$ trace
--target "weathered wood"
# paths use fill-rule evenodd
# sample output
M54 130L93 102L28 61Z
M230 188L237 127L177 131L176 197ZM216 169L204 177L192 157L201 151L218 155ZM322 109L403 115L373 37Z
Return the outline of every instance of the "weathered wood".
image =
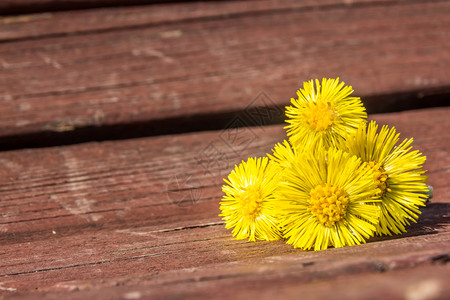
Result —
M178 8L177 3L182 2L195 2L188 5L192 7L200 10L204 7L211 7L211 3L194 3L197 1L181 0L2 0L0 3L0 14L22 14L32 12L62 11L67 10L101 8L118 6L123 8L129 6L156 4L160 5L168 3L173 4L173 8ZM348 5L356 5L375 2L386 3L393 2L396 0L357 0L353 1L339 0L316 0L318 1L307 0L301 1L302 3L295 4L293 0L240 0L227 1L221 0L211 1L214 6L225 8L230 5L224 2L233 2L235 6L246 6L255 8L261 5L277 5L273 8L281 8L287 4L289 7L296 6L304 7L341 4Z
M381 271L362 276L358 273L353 275L353 269L348 274L315 280L305 279L305 275L314 263L306 264L295 263L290 266L291 274L280 273L276 261L265 261L263 266L251 265L247 270L257 271L260 277L256 280L242 271L229 277L206 277L194 276L188 280L163 284L124 286L116 286L99 289L91 289L89 283L80 286L73 282L65 288L82 289L78 293L56 292L46 293L44 299L90 299L97 298L120 299L141 299L165 297L188 299L205 299L209 298L220 299L249 299L254 296L260 299L273 299L281 296L285 299L297 299L301 296L310 299L406 299L447 299L450 289L446 281L450 273L450 269L445 266L430 266L424 261L419 268L403 270L393 270L387 273ZM18 295L9 298L34 299L35 295ZM285 272L287 266L283 265L281 269ZM373 267L377 268L380 264L375 263ZM186 273L193 270L182 270ZM353 267L358 270L358 265Z
M50 25L54 28L70 27L67 32L88 30L80 34L7 42L0 45L0 137L45 132L62 132L90 126L101 126L203 115L211 115L244 110L249 106L286 105L302 81L320 77L340 77L354 88L364 99L369 111L391 110L402 97L390 97L387 101L368 97L376 95L411 93L419 97L435 89L448 94L450 62L449 50L450 2L395 2L390 1L360 5L331 5L322 10L292 9L268 10L284 2L257 1L251 4L255 13L242 4L221 18L201 18L194 12L185 11L185 17L192 20L177 19L172 23L147 24L125 18L118 23L132 27L122 30L109 27L115 21L103 22L110 12L96 19L94 12L54 13L49 20L44 19L37 21L43 33ZM227 7L228 3L220 3L219 8L201 11L202 16L214 15L220 7ZM33 20L19 30L20 34L32 34ZM261 90L269 96L262 101L258 101ZM151 9L143 10L144 19L152 14ZM79 24L92 17L86 28ZM139 13L130 7L126 12ZM74 26L66 26L73 21Z
M0 41L9 41L21 39L64 35L84 32L103 31L108 30L155 26L163 24L178 22L188 22L198 21L202 19L238 17L244 15L271 13L289 10L309 10L326 9L330 7L345 7L381 3L385 5L396 2L393 0L361 0L350 2L341 0L299 1L291 0L277 1L258 0L256 1L236 1L177 3L171 3L167 5L104 8L96 10L76 11L10 16L0 18ZM0 8L4 5L8 5L7 2L0 2Z
M137 296L174 296L205 297L222 293L226 297L238 292L248 295L271 294L282 288L290 298L302 290L325 297L321 289L329 284L336 286L343 282L358 283L374 292L363 279L371 279L386 286L386 295L408 293L413 283L429 285L442 296L449 290L440 278L449 275L449 230L448 221L450 188L448 178L450 168L449 151L450 133L441 129L450 127L449 107L371 116L378 122L396 126L403 138L415 136L415 147L427 155L426 168L436 195L423 211L419 222L411 226L407 235L374 239L366 245L314 252L296 250L282 242L251 242L234 240L218 216L222 181L234 164L247 157L264 155L278 141L283 139L284 131L280 125L209 132L28 150L0 152L0 246L0 290L10 296L59 298L64 291L64 297L82 297L95 298L101 295L113 298ZM364 295L353 284L349 284L336 295ZM436 274L424 279L424 271Z

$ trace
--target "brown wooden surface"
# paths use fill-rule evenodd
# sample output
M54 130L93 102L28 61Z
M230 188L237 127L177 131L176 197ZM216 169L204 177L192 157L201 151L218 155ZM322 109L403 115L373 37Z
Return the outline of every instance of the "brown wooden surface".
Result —
M5 40L0 47L0 137L45 132L64 132L88 126L104 126L201 115L214 115L241 110L248 106L268 105L252 101L262 90L269 96L271 105L286 105L303 80L318 77L339 77L355 88L371 112L404 109L407 102L402 95L411 95L416 100L414 105L428 105L419 99L428 93L449 93L450 63L449 53L450 3L437 1L383 2L377 1L359 5L338 4L306 9L293 2L256 2L251 7L235 1L210 4L177 3L178 11L165 6L94 11L65 12L21 17L20 22L3 24L2 36ZM369 96L400 94L396 97L372 98ZM190 5L198 5L199 10L190 10ZM12 37L20 40L7 42Z
M19 150L0 153L2 185L0 191L2 218L0 230L1 251L0 280L2 289L11 291L7 296L43 296L58 298L61 292L66 296L95 298L101 295L115 298L136 290L143 295L162 296L205 296L223 291L223 296L231 296L233 289L246 295L256 295L267 289L270 295L281 288L291 296L305 288L311 292L317 287L338 284L334 279L364 281L362 275L377 281L384 281L379 273L385 272L392 281L401 273L398 291L393 283L385 282L396 294L413 287L412 282L429 283L443 296L449 289L442 279L448 277L449 243L448 216L450 211L448 178L450 167L448 156L450 134L441 128L449 128L449 107L372 116L378 122L395 125L405 138L415 136L415 146L427 155L426 168L436 195L423 211L419 222L410 227L406 235L388 238L375 238L366 245L315 252L299 251L282 242L251 242L234 240L218 216L222 179L235 163L251 155L263 155L285 135L281 125L273 126L139 139L29 150ZM338 292L342 297L351 292L360 297L363 293L351 284ZM427 276L417 270L430 270L433 276ZM236 143L244 140L252 143Z
M175 3L168 5L152 5L133 7L117 7L89 10L85 10L54 13L42 13L8 16L0 18L0 41L42 37L78 33L119 29L123 30L130 27L146 27L170 23L194 22L214 18L242 17L242 15L279 13L289 10L298 10L307 11L319 8L339 8L356 6L364 4L394 4L396 0L360 0L352 2L337 0L313 0L303 1L289 0L275 1L260 0L256 1L238 1ZM7 5L7 1L0 2L0 6Z
M140 5L170 3L170 4L182 2L199 2L194 0L189 1L171 0L88 0L2 0L0 3L0 14L17 14L33 12L50 11L73 10L87 9L105 7L113 7L118 6L122 7ZM358 0L354 1L338 0L319 0L315 1L309 0L305 0L297 4L301 6L311 6L327 4L335 4L356 5L375 2L387 3L397 1L395 0ZM257 6L261 3L274 3L281 6L288 2L290 6L295 1L289 0L252 0L242 1L234 0L235 4L240 5L246 2L251 4L244 4L248 6ZM213 4L223 5L219 2L228 2L225 0L212 0ZM207 6L211 6L208 2L203 4ZM194 3L192 7L197 7L195 6L200 3Z
M156 298L299 299L449 299L450 255L450 159L450 1L340 0L166 1L80 0L0 0L0 21L0 150L0 173L0 299L152 299ZM415 137L414 147L425 154L430 185L435 189L434 197L422 211L419 221L400 236L372 238L366 245L314 252L295 249L283 242L251 242L234 240L218 215L223 179L237 163L250 156L262 156L285 137L280 115L302 81L323 77L340 77L357 91L369 109L370 118L397 128L402 138Z

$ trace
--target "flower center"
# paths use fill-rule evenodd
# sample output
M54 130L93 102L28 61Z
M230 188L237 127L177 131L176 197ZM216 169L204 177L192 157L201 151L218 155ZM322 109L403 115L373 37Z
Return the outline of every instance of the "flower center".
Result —
M329 128L333 124L335 117L331 109L328 104L322 103L311 104L307 109L304 110L303 115L305 119L307 124L313 129L319 131L323 131Z
M260 211L261 207L260 206L262 199L261 200L261 195L258 189L254 187L250 186L242 192L239 196L241 200L242 214L245 216L250 217L254 217L258 215Z
M321 183L311 190L309 200L308 199L309 204L308 209L316 219L320 223L328 227L332 227L337 222L344 218L346 214L347 209L348 199L344 190L337 187L337 186L327 183Z
M374 176L373 178L376 182L380 190L381 191L376 194L376 196L382 196L387 191L391 191L391 190L388 186L387 180L388 176L387 173L380 164L374 161L371 161L366 163L367 164L366 168L371 168L374 172Z

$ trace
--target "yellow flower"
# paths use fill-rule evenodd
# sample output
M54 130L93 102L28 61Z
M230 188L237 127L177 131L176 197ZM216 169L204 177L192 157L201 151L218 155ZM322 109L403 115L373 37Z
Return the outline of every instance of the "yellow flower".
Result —
M273 193L279 181L279 173L277 168L266 158L249 158L246 163L244 161L229 174L228 179L224 179L227 184L222 187L223 192L225 193L220 204L221 214L227 229L234 227L232 231L233 235L238 239L243 239L247 238L251 241L260 240L276 240L281 238L278 222L274 210L274 200Z
M308 145L318 148L322 145L327 148L331 146L335 146L349 134L356 132L360 123L365 121L367 114L363 105L359 97L349 97L353 90L351 86L344 86L344 82L339 83L339 78L335 79L326 79L324 78L321 85L316 78L316 89L312 80L308 82L304 82L303 89L299 89L297 93L298 99L291 98L291 106L286 106L286 116L289 118L285 121L290 124L285 127L291 143L296 148Z
M275 193L280 224L288 244L292 244L296 248L320 250L326 249L330 246L339 247L355 245L363 243L374 234L379 217L379 210L377 206L372 204L377 201L374 195L379 191L373 179L373 171L362 167L360 158L333 148L326 149L321 148L314 152L309 151L299 155L291 165L285 168L283 179Z
M282 171L287 167L294 161L297 154L297 151L295 151L287 140L285 140L281 143L277 143L272 150L272 156L271 154L267 154L267 155L272 163L279 168L280 171Z
M425 171L421 169L426 159L418 150L411 151L413 139L406 139L396 147L399 137L394 127L383 126L378 134L378 125L372 120L368 126L361 126L358 130L355 136L349 137L345 143L341 147L352 154L356 155L361 158L367 168L375 170L374 179L380 190L378 196L382 201L379 205L381 209L380 220L377 230L377 234L400 234L406 231L405 226L409 225L410 221L416 222L420 213L419 206L425 206L426 195L428 191L426 184L427 176L424 176Z

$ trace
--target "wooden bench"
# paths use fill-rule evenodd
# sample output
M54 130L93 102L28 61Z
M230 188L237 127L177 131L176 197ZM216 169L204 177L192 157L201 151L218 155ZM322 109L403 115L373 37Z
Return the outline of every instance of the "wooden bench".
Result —
M412 299L445 299L449 294L450 130L450 1L341 0L307 0L197 1L41 0L6 0L0 2L0 144L0 248L0 299L66 299L221 298ZM263 156L285 136L283 110L304 80L336 76L352 86L366 105L370 119L396 127L402 138L415 137L414 146L427 156L425 168L435 192L416 224L410 225L405 235L373 238L363 245L314 252L297 250L283 242L251 242L234 239L218 215L223 181L235 164L251 156Z

